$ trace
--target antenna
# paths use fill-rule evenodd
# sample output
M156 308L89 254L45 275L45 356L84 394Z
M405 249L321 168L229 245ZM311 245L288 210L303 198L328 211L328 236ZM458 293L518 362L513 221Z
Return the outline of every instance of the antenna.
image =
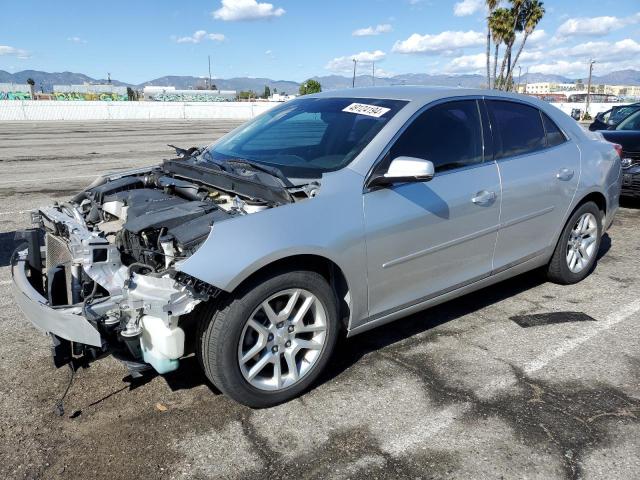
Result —
M352 88L355 88L355 81L356 73L357 59L354 58L353 60L354 70L353 68L353 73Z
M209 80L209 90L212 90L212 86L211 69L211 57L212 56L208 55L208 62Z

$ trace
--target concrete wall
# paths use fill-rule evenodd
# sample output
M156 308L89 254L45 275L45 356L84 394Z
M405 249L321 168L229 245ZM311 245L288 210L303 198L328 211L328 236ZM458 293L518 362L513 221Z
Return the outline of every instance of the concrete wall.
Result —
M261 102L257 103L241 102L215 102L210 103L196 102L131 102L71 101L24 101L9 100L0 102L0 121L38 121L61 120L130 120L177 119L233 119L244 120L252 118L268 110L279 103Z
M279 104L275 102L170 102L135 102L67 101L36 101L0 100L0 121L14 121L81 120L112 120L195 119L233 119L244 120L249 119ZM624 103L592 103L589 110L592 116ZM553 103L554 106L569 114L573 108L584 110L585 103Z
M589 112L592 117L601 112L604 112L611 109L613 106L624 105L630 102L619 102L617 103L591 103L589 108ZM564 112L570 116L572 109L579 109L584 112L586 104L581 102L582 103L552 103L550 104L560 109Z

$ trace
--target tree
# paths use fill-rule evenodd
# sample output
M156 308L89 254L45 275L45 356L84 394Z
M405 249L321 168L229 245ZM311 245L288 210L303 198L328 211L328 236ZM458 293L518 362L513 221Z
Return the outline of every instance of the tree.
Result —
M302 95L312 94L319 93L322 91L321 85L317 80L309 79L301 84L299 90L299 94Z
M513 75L516 65L523 50L529 35L533 32L544 15L545 11L543 2L538 0L529 0L524 6L521 13L522 28L524 32L523 38L513 63L510 73L507 79L507 86L512 84Z
M254 98L257 98L257 94L251 90L247 90L249 91L240 91L237 97L241 100L250 100Z
M506 46L506 50L503 57L499 76L496 80L497 89L503 89L505 82L505 72L508 76L510 72L510 64L507 70L507 63L511 55L512 48L516 38L516 32L519 25L518 18L521 6L522 6L523 0L511 0L513 5L511 9L506 9L509 13L507 18L505 18L507 28L505 32L506 34L504 40L503 40Z
M270 87L265 85L264 90L263 98L267 99L271 96L271 92Z
M491 88L490 55L491 57L491 32L490 19L494 10L497 6L499 0L485 0L488 12L487 21L487 31L486 54L486 70L487 88Z
M28 78L27 80L27 84L29 85L31 100L35 99L35 90L34 85L35 87L35 82L32 78Z
M494 10L489 19L489 24L495 47L493 69L493 88L498 88L497 68L498 62L500 45L505 42L510 35L511 17L511 11L506 8L499 8Z

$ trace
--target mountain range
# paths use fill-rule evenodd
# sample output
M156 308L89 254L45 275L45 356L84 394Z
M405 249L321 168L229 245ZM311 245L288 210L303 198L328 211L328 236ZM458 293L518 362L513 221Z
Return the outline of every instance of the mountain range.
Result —
M51 92L54 85L73 85L89 83L107 83L107 79L96 79L80 73L66 72L51 73L33 70L26 70L14 73L0 70L0 83L12 83L25 84L28 78L35 80L37 91ZM430 85L472 87L480 87L484 82L484 76L475 74L457 75L411 73L375 79L375 85ZM265 86L282 93L297 93L300 82L264 78L236 77L227 79L215 78L213 82L217 88L224 90L252 90L261 94ZM192 89L206 85L205 77L183 76L164 76L138 85L112 79L111 84L118 86L125 86L140 90L146 85L173 86L179 89ZM640 85L640 71L631 69L611 72L605 75L593 77L592 82L596 84ZM352 78L338 75L312 77L320 82L324 90L332 90L352 87ZM543 82L572 83L577 80L558 75L531 74L522 76L522 83ZM356 76L356 86L369 86L373 84L373 78L369 75Z

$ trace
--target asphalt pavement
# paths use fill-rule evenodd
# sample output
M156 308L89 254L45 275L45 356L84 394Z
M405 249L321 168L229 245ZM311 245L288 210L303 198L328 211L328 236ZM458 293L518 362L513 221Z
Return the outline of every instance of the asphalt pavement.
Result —
M344 479L411 478L498 478L563 479L640 478L640 214L640 203L625 203L603 241L595 273L576 286L560 286L548 283L535 271L341 342L328 372L314 390L282 406L254 411L226 399L207 383L193 358L186 359L176 373L133 381L122 364L109 356L77 372L66 399L64 417L55 416L55 405L69 383L69 369L55 370L49 358L49 340L23 319L10 294L9 260L15 231L28 226L29 210L69 197L100 173L156 163L171 154L166 144L186 146L207 144L238 124L229 121L103 122L0 123L0 442L0 478L75 479L173 478L177 479L240 478Z

